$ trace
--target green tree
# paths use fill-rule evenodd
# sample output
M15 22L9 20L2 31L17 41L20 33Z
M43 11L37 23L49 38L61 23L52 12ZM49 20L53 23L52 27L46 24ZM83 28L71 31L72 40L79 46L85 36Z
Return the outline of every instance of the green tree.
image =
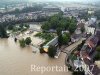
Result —
M85 28L83 26L81 29L82 34L85 30Z
M45 53L45 52L43 48L44 47L40 47L39 51L40 49L40 53Z
M99 45L96 49L96 51L100 52L100 47Z
M48 30L51 28L51 24L49 22L45 22L41 27L43 31Z
M5 27L2 25L0 25L0 37L3 38L7 38L8 37Z
M97 53L96 54L94 60L100 60L100 52L99 52Z
M74 33L75 29L76 31L76 23L74 22L70 24L69 27L69 31L71 34Z
M58 46L61 47L63 42L62 41L63 39L62 34L58 36Z
M58 36L62 35L62 29L61 28L57 28L56 32L57 30L57 34Z
M62 29L61 28L57 28L57 32L58 38L58 42L59 48L62 44L62 38L63 40L62 35Z
M99 45L96 49L97 52L95 56L95 60L100 60L100 47Z
M82 43L77 46L77 50L80 51L86 41L87 40L83 40Z
M74 31L76 28L76 20L73 16L70 20L70 18L65 18L61 15L63 14L58 14L54 15L48 18L47 22L44 23L41 28L44 30L48 30L52 29L57 30L59 28L61 28L63 30L67 30L69 27L70 32L74 32Z
M54 46L49 46L48 52L48 56L52 57L53 59L57 51L57 48Z
M11 25L8 25L8 30L13 30L13 27L15 26Z
M99 21L98 26L100 29L100 23Z
M98 10L96 10L94 14L97 18L98 19L100 19L100 9Z
M65 45L68 44L69 40L70 42L70 34L68 33L64 33L62 37L63 38L62 43L63 44Z
M85 75L85 72L83 71L75 71L71 74L74 75Z
M28 36L25 40L25 42L28 46L32 41L30 37L29 37Z
M29 28L30 26L27 24L25 24L25 27Z
M67 26L66 22L67 24L66 19L63 19L59 21L58 25L61 29L65 30L66 28L66 24Z
M25 47L25 41L26 40L22 39L20 40L19 41L20 45L22 48Z

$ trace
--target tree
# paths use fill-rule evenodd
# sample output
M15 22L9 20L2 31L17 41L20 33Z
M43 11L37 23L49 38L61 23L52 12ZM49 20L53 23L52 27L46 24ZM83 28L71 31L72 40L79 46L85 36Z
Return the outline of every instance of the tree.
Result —
M100 29L100 23L99 21L98 26Z
M30 37L29 37L28 36L25 40L25 42L28 46L32 41Z
M30 26L27 24L25 24L25 27L29 28Z
M96 54L94 60L100 60L100 52Z
M11 25L8 25L8 30L13 30L13 27L15 26Z
M66 43L67 45L70 40L70 34L68 33L64 33L62 37L63 39L62 40L62 44L66 45Z
M60 48L62 45L62 41L63 39L61 34L59 37L58 35L58 44Z
M40 53L45 53L45 52L43 48L44 47L40 47Z
M97 11L93 14L98 18L96 19L100 19L100 10L95 10Z
M20 45L22 48L25 47L25 41L26 40L22 39L20 40L19 41Z
M81 29L82 34L85 30L85 28L83 26Z
M62 29L61 28L57 28L56 32L57 30L57 34L58 36L62 35Z
M8 37L5 27L2 25L0 25L0 37L3 38L7 38Z
M57 48L54 46L49 46L48 52L48 56L54 58L55 55L57 51Z
M99 45L96 49L96 51L100 52L100 47Z
M94 59L96 60L100 60L100 47L99 45L96 49L97 52Z
M43 29L41 30L45 30L43 31L52 29L57 30L59 28L61 28L63 30L67 30L69 27L70 32L74 33L73 32L75 31L76 27L76 20L73 16L70 20L70 18L64 18L62 14L58 14L54 15L50 17L49 18L42 26L41 28Z
M43 6L39 4L40 5L34 5L34 7L26 7L21 10L17 9L13 10L15 11L5 12L5 14L18 14L31 12L40 11L42 10Z
M15 36L14 41L17 42L17 38Z
M57 32L58 38L58 42L59 48L62 44L62 38L63 40L62 35L62 29L61 28L57 28Z
M82 43L77 46L77 50L80 51L86 41L87 40L83 40Z
M24 24L22 23L19 25L21 29L22 27L23 29Z
M69 31L71 34L75 32L74 31L76 30L76 23L71 23L69 26Z
M45 22L41 27L43 31L48 30L51 28L50 23L49 22Z
M74 75L85 75L85 72L83 71L75 71L71 74Z

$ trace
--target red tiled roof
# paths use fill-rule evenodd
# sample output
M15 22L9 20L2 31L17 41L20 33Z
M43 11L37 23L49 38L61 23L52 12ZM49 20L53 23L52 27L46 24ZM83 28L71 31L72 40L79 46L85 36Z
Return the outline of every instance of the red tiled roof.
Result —
M90 46L88 47L94 48L92 47L96 47L95 46L98 42L98 38L94 36L91 36L87 41L86 43Z
M98 38L94 36L92 36L86 41L87 45L84 45L82 49L81 48L81 52L80 52L84 62L85 62L85 65L86 63L89 67L89 69L93 75L99 75L100 73L100 69L94 64L92 60L90 60L91 58L90 59L88 52L87 54L87 50L95 47L95 44L96 46L98 42ZM95 66L94 67L93 70L91 70L91 65ZM88 48L89 45L90 48Z
M83 58L87 58L88 56L87 52L86 51L82 51L82 56Z

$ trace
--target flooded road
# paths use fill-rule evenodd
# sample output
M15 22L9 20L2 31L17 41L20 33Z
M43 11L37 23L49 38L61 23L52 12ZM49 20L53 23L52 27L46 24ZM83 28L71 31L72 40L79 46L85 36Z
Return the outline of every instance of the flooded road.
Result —
M21 48L20 49L19 43L15 43L13 39L14 38L10 38L6 39L0 39L0 75L71 75L71 73L69 72L45 72L42 74L40 73L42 72L39 72L31 71L31 65L46 66L53 66L57 65L58 66L62 66L62 68L65 64L65 56L66 56L65 54L61 54L59 58L57 59L53 59L49 58L47 54L40 54L38 51L36 54L32 53L32 50L36 48L29 47ZM66 68L67 70L67 67Z

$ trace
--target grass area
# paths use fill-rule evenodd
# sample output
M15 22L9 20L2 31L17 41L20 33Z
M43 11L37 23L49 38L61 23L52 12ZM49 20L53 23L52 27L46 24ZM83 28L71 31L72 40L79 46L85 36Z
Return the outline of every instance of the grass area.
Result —
M21 31L22 32L26 31L29 27L29 26L25 24L19 25L21 24L17 25L19 24L15 25L15 27L13 29L14 32Z
M77 60L77 56L73 54L72 53L69 57L69 59L73 60L71 61Z
M10 30L13 32L20 32L18 31L22 32L26 31L29 27L29 25L27 24L18 24L14 25L10 25L7 27L9 31Z
M78 48L77 46L71 53L68 58L72 60L72 61L77 60L77 53L75 53L79 51L77 50Z
M40 38L45 39L45 42L41 44L41 46L45 45L45 44L54 38L54 34L50 33L45 33L39 32L41 33L37 33L35 36L35 37L39 37Z
M96 47L96 51L97 51L94 59L96 60L100 60L100 45Z
M51 33L38 33L34 36L37 37L47 40L45 41L48 41L54 38L54 35Z

